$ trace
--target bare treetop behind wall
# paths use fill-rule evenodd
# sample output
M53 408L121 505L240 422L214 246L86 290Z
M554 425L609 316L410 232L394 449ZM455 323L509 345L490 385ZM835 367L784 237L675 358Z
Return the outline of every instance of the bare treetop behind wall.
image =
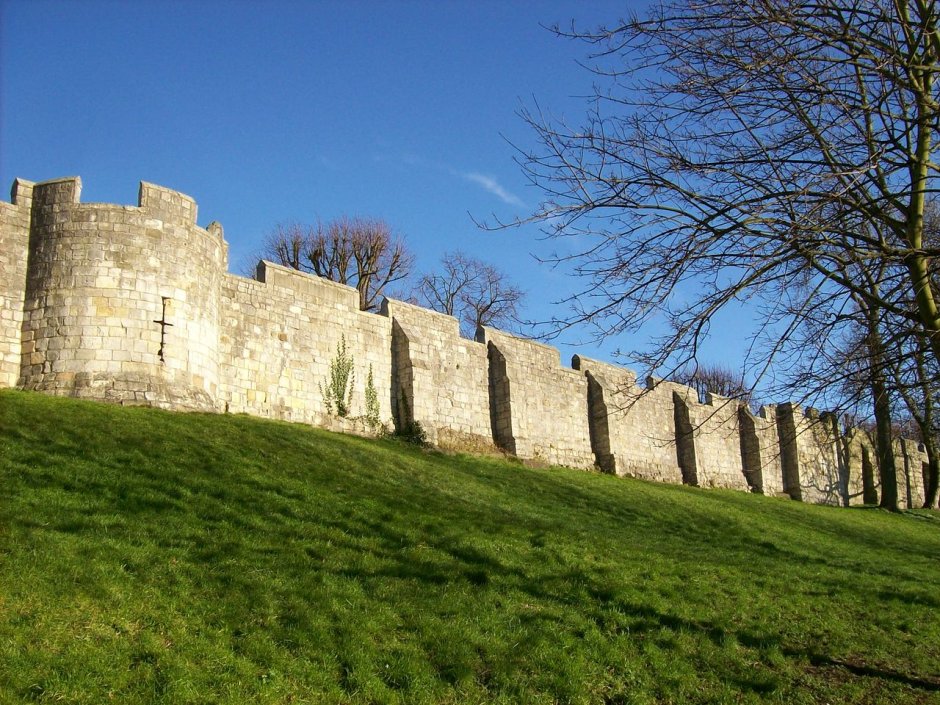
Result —
M717 363L701 363L697 365L690 366L678 371L673 380L693 388L697 393L700 402L706 403L708 394L739 400L750 406L753 400L753 396L751 390L741 375L726 365Z
M421 304L439 312L456 317L460 321L462 334L471 339L480 326L491 326L509 330L517 326L524 293L518 286L514 285L504 273L496 267L460 252L449 252L442 257L440 270L422 275L416 286L415 297Z
M939 251L924 242L923 219L926 197L936 190L937 165L934 158L940 102L936 83L940 46L934 3L873 1L780 3L767 0L699 0L658 5L646 19L636 17L593 31L556 29L561 36L587 42L597 83L584 122L571 126L534 108L524 112L541 145L523 156L522 165L545 196L534 216L554 236L569 236L576 254L563 256L587 282L564 323L589 322L606 334L635 329L655 315L664 315L672 330L645 361L652 366L694 358L716 312L740 300L763 301L764 364L781 350L780 341L799 329L804 313L823 304L834 308L853 295L927 333L934 358L940 357L940 312L928 277ZM884 269L882 286L874 290L854 274L877 264Z
M318 223L314 226L296 223L280 224L266 237L263 253L279 264L358 288L361 310L376 311L388 286L407 278L413 266L414 259L402 239L394 234L387 222L377 219L344 217L325 223Z

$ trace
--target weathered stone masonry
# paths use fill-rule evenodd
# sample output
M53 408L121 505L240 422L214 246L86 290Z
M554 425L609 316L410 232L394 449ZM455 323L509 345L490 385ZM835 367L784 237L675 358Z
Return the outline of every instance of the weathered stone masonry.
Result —
M179 408L215 409L219 376L218 343L219 286L226 264L226 246L217 227L206 230L196 227L196 205L189 197L142 182L138 207L80 203L81 180L73 177L34 185L19 180L14 188L16 223L4 237L4 255L17 265L4 280L4 339L11 348L3 355L7 381L21 388L95 398L158 403ZM8 318L6 306L19 299L22 291L22 304ZM6 252L7 242L22 248L28 241L28 248ZM28 221L28 234L23 234L19 223Z
M253 280L229 274L222 227L213 221L205 230L196 224L197 206L189 196L142 182L137 206L80 203L81 180L76 177L37 183L16 179L10 203L0 203L0 386L174 409L239 412L341 429L364 428L356 418L340 419L330 414L322 394L330 366L341 343L355 362L351 417L364 417L368 380L377 392L381 421L402 426L417 421L438 446L477 451L502 450L522 458L660 481L785 495L805 501L848 505L877 500L877 468L870 438L857 431L841 437L834 418L786 404L763 408L757 417L737 402L712 396L702 405L691 388L650 378L642 388L630 370L575 355L571 369L562 366L556 348L483 327L474 342L460 337L456 319L399 301L386 300L380 315L359 311L357 290L262 261ZM917 507L923 500L924 454L906 440L896 445L901 503Z

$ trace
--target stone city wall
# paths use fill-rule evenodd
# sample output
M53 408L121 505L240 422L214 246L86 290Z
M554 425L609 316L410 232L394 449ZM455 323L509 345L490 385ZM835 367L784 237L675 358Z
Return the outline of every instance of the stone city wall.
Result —
M576 355L573 361L574 368L583 372L588 380L588 395L591 442L598 465L602 470L619 475L672 483L682 483L683 478L677 455L675 423L675 406L671 389L666 385L655 385L651 379L645 389L636 384L636 376L631 370Z
M776 414L776 407L771 405L762 406L759 415L752 415L745 405L741 405L738 411L741 439L741 448L743 469L749 486L756 492L771 496L784 495L782 462L780 451L780 440Z
M849 430L843 439L844 452L849 468L854 469L847 491L847 503L851 506L878 503L879 489L878 467L875 446L869 433L859 428L854 428Z
M738 411L740 402L708 394L705 405L698 403L697 393L690 388L679 385L672 385L674 402L676 406L677 442L680 447L680 461L687 484L703 487L716 487L749 491L742 450Z
M848 470L846 493L847 503L851 506L877 503L881 492L881 485L875 445L871 434L861 429L856 428L848 430L842 440ZM907 439L901 439L892 444L896 475L898 502L899 506L911 508L924 506L928 456L917 443Z
M490 366L490 404L493 411L493 427L494 439L498 446L519 457L579 468L593 468L595 461L591 446L588 409L587 380L581 371L561 367L559 353L555 348L483 326L477 338L487 344Z
M218 388L218 286L226 265L226 245L219 234L196 227L196 205L189 197L141 182L138 207L80 203L81 180L74 177L34 185L33 192L21 336L21 361L17 387L118 401L143 402L177 408L214 409Z
M814 503L845 504L848 471L840 447L840 439L835 417L828 414L821 414L810 408L805 412L797 405L786 403L777 406L778 433L780 438L783 475L783 489L791 498Z
M19 380L22 361L22 334L26 280L26 271L32 201L34 183L17 179L12 186L10 203L0 202L0 387L14 387Z
M359 432L376 432L375 421L404 430L419 425L437 446L483 452L499 449L525 459L659 481L787 495L803 501L848 504L877 501L877 463L869 437L859 431L841 437L834 417L803 411L790 403L764 409L755 417L739 402L711 396L703 405L689 387L650 378L642 388L631 370L575 355L570 369L562 366L557 349L490 328L480 328L475 341L462 338L455 318L398 301L386 300L380 314L359 311L356 289L262 261L253 280L227 273L227 247L220 224L196 225L197 205L189 196L141 182L137 207L80 202L81 180L68 177L36 184L16 179L10 203L0 205L0 385L58 394L178 409L245 413ZM922 504L924 454L906 440L897 444L899 489L902 507ZM353 364L349 415L339 418L327 395L329 372L342 349ZM378 419L368 419L367 397L376 398Z
M488 452L495 449L491 424L487 349L485 344L461 338L459 331L459 323L454 317L402 302L385 299L382 312L392 320L392 361L395 371L391 399L396 421L403 425L417 421L426 432L429 441L435 444L465 450Z
M266 262L258 265L257 281L226 274L221 287L222 310L219 344L222 380L218 401L224 410L333 427L335 415L328 411L324 395L331 364L342 344L353 363L349 417L365 417L366 390L370 377L379 402L379 421L391 420L390 391L392 383L391 364L391 334L389 318L358 310L359 298L355 289Z
M898 439L894 445L895 464L898 489L898 500L899 506L917 507L922 506L925 498L925 477L927 461L926 453L920 450L917 443L907 439Z

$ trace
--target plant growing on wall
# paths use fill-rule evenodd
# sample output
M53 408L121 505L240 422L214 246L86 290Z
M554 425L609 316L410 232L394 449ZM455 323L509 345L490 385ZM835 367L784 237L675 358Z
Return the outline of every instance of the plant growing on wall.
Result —
M372 366L370 363L366 384L365 395L366 419L370 427L374 429L380 425L380 413L378 395L375 386Z
M395 420L394 437L409 443L413 443L420 446L427 446L429 444L426 432L420 422L413 419L404 388L400 389L398 402L399 406L399 416Z
M335 414L341 417L347 417L350 411L352 391L354 380L354 362L352 356L348 354L344 334L337 346L336 354L330 363L329 374L325 388L321 383L320 388L328 413Z

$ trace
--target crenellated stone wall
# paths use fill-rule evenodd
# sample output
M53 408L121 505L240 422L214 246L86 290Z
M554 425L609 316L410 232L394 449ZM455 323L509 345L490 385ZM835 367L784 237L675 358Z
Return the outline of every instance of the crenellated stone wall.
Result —
M925 479L924 474L927 461L926 454L918 448L918 444L907 439L898 439L894 445L895 464L898 490L898 500L899 506L914 507L922 507L925 497Z
M777 406L778 431L780 440L784 491L793 498L807 502L842 505L847 503L849 482L846 459L841 447L841 440L836 418L830 414L821 414L812 408L804 411L797 405L786 403Z
M630 370L577 355L573 359L573 368L582 371L587 378L591 444L599 467L606 472L661 482L682 483L683 479L677 456L675 422L675 405L671 389L666 385L656 385L652 379L644 389L636 384L636 375Z
M12 186L10 203L0 202L0 387L14 387L19 379L22 361L22 335L31 213L34 183L17 178Z
M877 469L877 458L873 441L869 433L859 428L853 428L848 431L842 441L845 455L849 469L849 480L847 488L848 505L853 506L868 504L877 504L879 496L879 483Z
M379 315L360 311L356 289L266 262L260 263L254 280L227 273L227 247L220 224L196 225L197 205L189 196L142 182L136 207L80 202L81 181L74 177L36 183L16 179L10 203L0 205L0 385L117 402L180 409L246 413L356 432L377 432L366 405L370 393L376 398L380 425L402 429L419 424L434 445L483 453L500 449L524 459L659 481L786 495L803 501L848 504L877 501L877 463L869 437L860 431L841 436L834 417L803 411L790 404L763 408L757 417L739 402L711 396L703 405L690 387L650 378L642 388L631 370L579 356L565 369L555 348L489 328L480 328L475 341L462 338L455 318L398 301L386 300ZM919 506L924 496L923 453L909 441L897 444L899 494L903 506ZM340 418L327 399L328 378L341 349L353 363L349 415Z
M390 320L386 317L360 311L358 292L353 288L266 262L258 265L257 281L226 274L222 286L223 312L219 344L223 381L218 400L225 410L333 427L341 423L327 410L324 395L331 364L342 345L354 362L350 417L365 417L366 388L371 370L372 384L377 394L380 421L391 421L390 391L392 385Z
M459 323L454 317L402 302L386 299L381 312L392 320L392 360L395 382L392 386L391 400L396 419L401 425L417 421L426 432L429 441L444 447L482 452L495 450L491 425L487 349L484 344L462 338L459 332Z
M738 412L743 470L749 486L756 492L771 496L784 495L782 460L780 452L780 441L776 417L776 406L762 406L758 416L752 415L745 405L741 405Z
M697 393L691 388L673 384L673 396L675 404L678 434L677 441L684 453L680 453L680 461L687 484L703 487L714 487L748 491L739 426L739 402L709 394L704 405L697 402Z
M558 349L483 326L478 333L478 339L487 345L490 363L490 403L492 411L494 440L501 448L520 457L579 468L593 468L595 461L591 446L588 409L587 380L581 372L561 367Z
M221 236L195 226L196 208L192 198L142 182L138 207L80 203L81 180L74 177L34 185L33 192L21 339L21 364L17 387L119 401L147 403L176 408L213 409L218 389L218 284L227 265L226 246Z

